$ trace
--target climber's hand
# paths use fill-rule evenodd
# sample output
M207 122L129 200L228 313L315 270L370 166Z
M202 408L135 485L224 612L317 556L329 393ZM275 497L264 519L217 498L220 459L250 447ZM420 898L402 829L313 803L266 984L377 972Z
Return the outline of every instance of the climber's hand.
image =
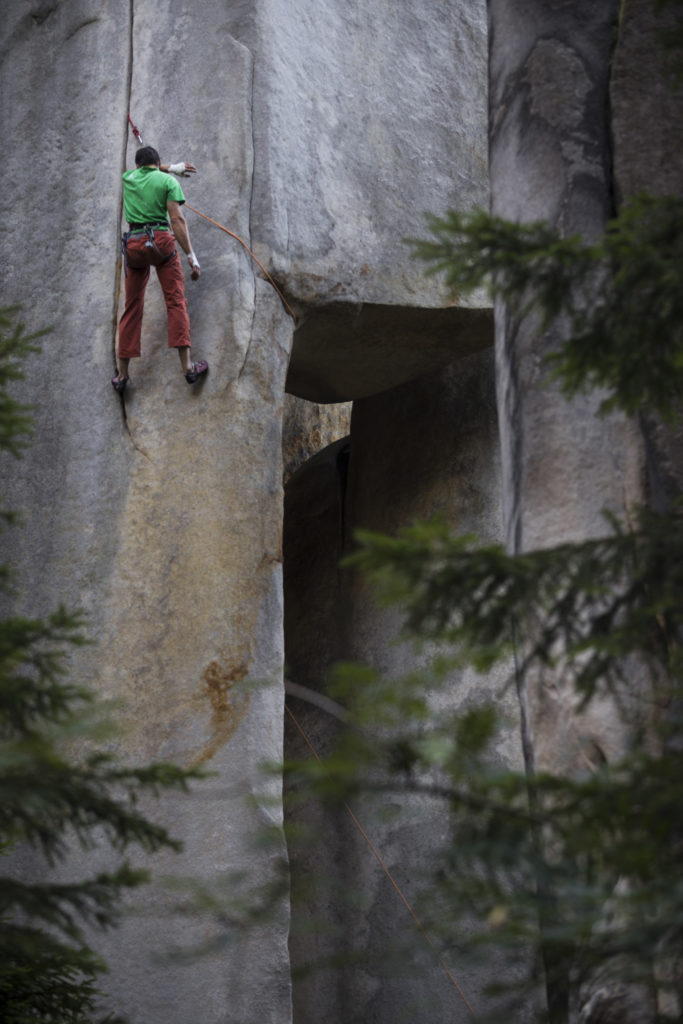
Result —
M200 266L198 260L193 252L188 255L188 261L190 266L191 272L190 276L193 281L198 279L200 275Z

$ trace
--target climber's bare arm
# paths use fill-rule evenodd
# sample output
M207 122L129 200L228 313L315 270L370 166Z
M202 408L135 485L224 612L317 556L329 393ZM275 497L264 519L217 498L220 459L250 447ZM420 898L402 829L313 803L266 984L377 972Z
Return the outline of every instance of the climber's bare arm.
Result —
M172 230L179 244L188 257L191 270L191 279L196 281L200 274L200 267L192 248L186 221L179 202L172 200L167 200L167 208Z

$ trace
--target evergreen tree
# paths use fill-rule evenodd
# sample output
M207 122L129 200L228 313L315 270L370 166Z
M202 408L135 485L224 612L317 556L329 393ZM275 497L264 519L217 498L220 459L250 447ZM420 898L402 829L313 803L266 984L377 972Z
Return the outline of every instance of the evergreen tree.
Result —
M92 747L95 700L91 691L68 682L67 663L68 652L87 642L83 617L61 607L45 619L28 619L14 614L0 620L0 851L7 855L19 846L40 852L49 867L64 862L75 843L87 850L107 840L121 858L116 869L71 883L21 880L14 872L0 874L0 1019L6 1024L88 1024L95 1019L98 996L95 980L107 967L88 945L83 931L86 927L107 928L117 922L123 892L146 881L146 872L134 869L122 858L131 847L152 853L163 848L179 849L180 845L165 829L146 818L137 806L141 794L173 787L185 788L189 779L198 775L165 763L136 768L123 767L100 749L76 757L68 752L76 745ZM31 434L31 409L11 397L7 388L22 377L21 363L36 347L39 334L27 335L16 308L0 309L0 449L19 458ZM0 571L1 587L8 596L12 579L5 566Z

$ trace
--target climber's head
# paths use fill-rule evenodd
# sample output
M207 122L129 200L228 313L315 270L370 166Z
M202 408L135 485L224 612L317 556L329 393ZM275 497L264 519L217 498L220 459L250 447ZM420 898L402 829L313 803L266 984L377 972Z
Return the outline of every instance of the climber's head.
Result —
M146 166L153 164L159 167L160 161L160 156L156 149L150 146L145 146L139 149L138 149L135 155L135 162L137 167Z

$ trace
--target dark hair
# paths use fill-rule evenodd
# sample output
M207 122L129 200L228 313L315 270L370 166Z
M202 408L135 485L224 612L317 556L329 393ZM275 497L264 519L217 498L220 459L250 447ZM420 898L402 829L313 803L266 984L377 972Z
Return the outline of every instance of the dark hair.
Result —
M150 146L146 146L137 150L135 157L135 162L137 167L144 166L151 164L160 165L160 156L156 149Z

